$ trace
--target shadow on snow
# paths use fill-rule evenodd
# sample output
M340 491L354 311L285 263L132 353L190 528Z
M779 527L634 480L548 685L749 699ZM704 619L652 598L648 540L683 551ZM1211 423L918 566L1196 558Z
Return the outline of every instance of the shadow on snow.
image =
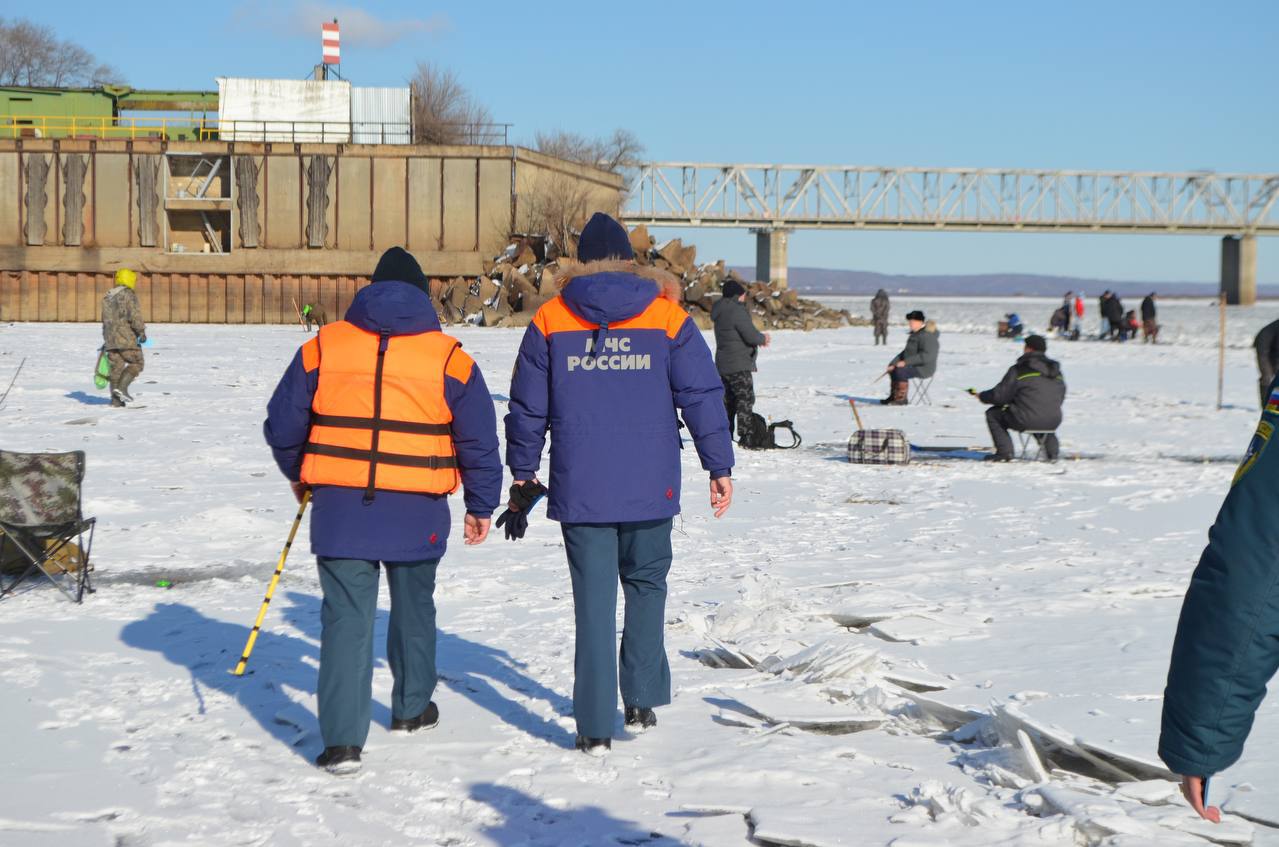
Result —
M231 674L251 627L210 618L193 607L179 603L158 603L147 618L127 624L121 631L120 640L131 647L160 653L170 662L188 669L192 693L201 715L205 713L204 689L219 691L235 700L270 736L291 749L317 734L314 714L301 727L291 715L306 711L284 692L286 688L315 697L319 657L320 599L294 591L286 595L291 605L282 613L286 622L307 637L301 638L273 630L269 622L259 634L247 673L241 678ZM571 700L526 675L525 666L507 652L439 630L437 644L437 661L442 684L519 730L563 748L573 748L574 734L554 721L531 712L526 705L504 696L494 683L547 703L560 715L571 715ZM386 667L385 636L390 613L379 608L375 624L375 666ZM388 727L391 717L389 705L373 700L373 721Z

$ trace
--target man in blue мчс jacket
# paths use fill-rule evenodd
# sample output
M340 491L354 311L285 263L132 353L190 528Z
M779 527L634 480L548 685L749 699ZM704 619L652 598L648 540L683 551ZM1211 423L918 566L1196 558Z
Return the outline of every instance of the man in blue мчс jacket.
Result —
M1182 792L1201 817L1219 822L1220 810L1207 805L1206 780L1238 761L1268 682L1279 666L1279 450L1270 443L1279 424L1279 380L1271 384L1259 425L1212 528L1184 601L1176 633L1164 699L1159 755L1172 771L1182 777Z
M321 650L317 695L320 727L325 749L315 763L337 773L358 768L371 717L372 650L380 563L385 565L391 600L386 655L393 677L391 730L412 731L434 727L440 713L430 698L437 684L434 591L437 566L446 549L451 518L446 495L460 484L464 487L466 544L482 544L488 533L490 516L500 499L502 475L493 402L479 369L456 341L443 336L421 269L409 253L394 247L383 255L369 285L357 292L344 320L326 326L296 354L270 400L264 433L276 461L300 498L312 482L314 508L311 524L311 550L317 557L323 596Z
M620 652L620 684L627 728L641 732L657 723L652 708L670 703L670 672L663 641L667 575L672 561L672 519L680 510L680 443L677 409L690 431L703 468L710 473L710 501L717 518L731 506L733 454L721 384L708 345L669 287L675 280L654 269L635 266L626 230L609 216L597 212L582 231L578 252L581 263L561 281L561 294L541 308L527 330L518 355L506 421L507 461L518 487L535 479L549 427L552 440L548 516L561 522L573 588L576 631L574 702L578 748L597 756L610 748L617 708L616 598L619 575L626 600Z

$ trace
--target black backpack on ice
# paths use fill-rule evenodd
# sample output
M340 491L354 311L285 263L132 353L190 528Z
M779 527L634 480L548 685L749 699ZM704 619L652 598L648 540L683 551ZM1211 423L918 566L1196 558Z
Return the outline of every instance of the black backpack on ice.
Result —
M738 444L748 449L793 449L799 447L802 442L801 436L794 430L792 421L786 420L770 424L758 413L751 413L750 440L744 435ZM789 435L789 443L778 443L777 434L778 429L785 430Z

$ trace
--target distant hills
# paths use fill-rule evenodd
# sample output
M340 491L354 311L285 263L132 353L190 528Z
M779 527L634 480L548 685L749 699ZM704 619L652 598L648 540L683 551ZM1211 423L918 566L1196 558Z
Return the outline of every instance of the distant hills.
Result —
M904 293L940 296L1034 296L1060 297L1067 291L1083 292L1094 297L1107 289L1118 292L1123 298L1140 297L1154 290L1167 297L1214 297L1218 292L1218 284L1168 281L1122 281L1033 274L998 273L966 275L900 275L863 271L797 267L790 267L789 274L790 286L806 294L851 295L873 295L880 287L892 294ZM1279 286L1259 286L1259 296L1265 298L1279 297ZM754 275L754 267L737 267L738 271L748 278Z

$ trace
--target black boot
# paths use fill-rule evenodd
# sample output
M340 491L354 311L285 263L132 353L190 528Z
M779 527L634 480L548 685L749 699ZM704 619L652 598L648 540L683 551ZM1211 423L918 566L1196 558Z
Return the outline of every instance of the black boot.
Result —
M655 713L652 708L628 706L625 709L625 727L633 732L644 732L656 726L657 722Z
M1059 442L1055 433L1050 433L1043 437L1042 443L1044 455L1047 461L1052 462L1056 462L1059 457Z
M439 723L439 710L435 702L430 702L424 711L415 717L404 719L393 718L390 727L391 731L402 731L410 733L420 730L434 728Z
M362 748L353 746L333 746L326 748L315 760L315 765L335 774L341 774L352 773L360 769Z
M582 751L591 756L602 756L611 750L611 738L590 738L578 735L576 739L576 749Z

